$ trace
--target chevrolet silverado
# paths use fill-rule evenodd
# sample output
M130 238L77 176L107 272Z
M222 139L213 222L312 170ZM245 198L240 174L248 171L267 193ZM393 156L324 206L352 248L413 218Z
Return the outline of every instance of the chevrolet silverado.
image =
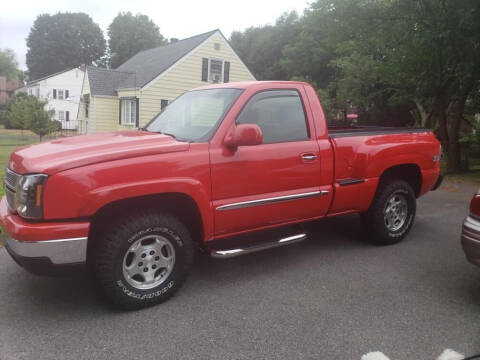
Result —
M360 214L368 238L378 245L396 244L406 236L414 222L417 198L437 187L441 181L439 162L442 147L431 131L424 129L350 126L329 128L320 102L314 89L306 83L266 81L216 84L188 91L175 100L142 129L63 138L21 148L12 153L8 163L4 184L6 196L0 201L0 222L7 235L4 241L6 249L17 263L36 273L66 273L80 265L91 270L99 289L110 303L124 309L135 309L159 303L167 299L181 286L191 267L195 248L199 247L216 258L227 258L300 241L307 236L301 223L318 219L352 213Z

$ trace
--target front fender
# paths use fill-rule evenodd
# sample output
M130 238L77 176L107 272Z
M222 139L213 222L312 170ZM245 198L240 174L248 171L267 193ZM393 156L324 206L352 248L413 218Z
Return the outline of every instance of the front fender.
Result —
M188 196L194 200L201 213L204 228L207 233L213 228L213 223L210 204L211 192L208 151L198 151L194 153L181 153L169 154L168 158L160 156L152 156L127 159L91 165L73 169L58 173L50 177L45 185L44 204L44 216L46 220L51 220L79 218L90 218L100 209L110 203L121 200L149 195L169 193L180 193Z

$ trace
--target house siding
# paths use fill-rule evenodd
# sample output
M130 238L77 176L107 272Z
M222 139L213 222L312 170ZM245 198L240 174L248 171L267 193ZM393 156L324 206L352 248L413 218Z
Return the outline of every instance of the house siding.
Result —
M140 91L138 90L117 90L117 93L119 98L126 97L139 97L140 93Z
M89 126L88 133L98 132L102 132L115 131L120 129L118 120L119 112L119 100L117 97L97 96L92 96L90 102L91 115L89 121Z
M154 116L160 112L162 98L171 101L183 93L194 88L206 85L209 83L201 80L202 70L202 58L211 58L224 60L230 62L230 82L255 80L243 63L241 62L225 40L219 33L215 33L202 45L193 52L182 59L155 82L141 91L140 102L140 126L143 126L151 120ZM220 49L216 50L214 47L215 42L220 44Z

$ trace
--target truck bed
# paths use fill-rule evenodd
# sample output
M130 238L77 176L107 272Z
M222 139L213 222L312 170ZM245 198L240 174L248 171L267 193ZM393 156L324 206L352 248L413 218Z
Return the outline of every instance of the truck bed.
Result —
M378 135L389 134L412 133L419 133L428 132L429 130L425 128L407 127L386 127L376 126L340 125L328 125L329 136L333 138L359 136Z

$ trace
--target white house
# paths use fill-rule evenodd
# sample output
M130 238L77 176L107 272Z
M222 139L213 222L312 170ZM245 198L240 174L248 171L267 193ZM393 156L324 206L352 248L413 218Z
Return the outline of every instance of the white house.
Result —
M78 126L78 112L85 71L79 68L74 68L43 77L28 83L27 85L16 90L16 92L25 92L40 99L49 100L45 108L49 110L55 110L54 119L60 121L62 125L62 129L77 130Z

